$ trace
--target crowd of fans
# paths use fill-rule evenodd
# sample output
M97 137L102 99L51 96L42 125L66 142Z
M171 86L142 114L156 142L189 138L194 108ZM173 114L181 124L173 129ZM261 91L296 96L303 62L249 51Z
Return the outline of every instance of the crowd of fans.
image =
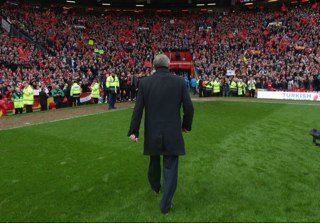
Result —
M251 76L255 82L257 88L266 88L270 90L286 90L319 91L320 73L320 21L319 4L311 7L297 7L289 9L284 5L278 12L262 11L218 14L202 12L166 13L141 13L111 12L95 15L49 9L35 8L27 5L16 7L9 5L4 5L1 10L2 17L6 19L22 33L31 38L32 42L19 38L11 38L4 30L0 31L1 38L0 47L0 80L4 93L10 98L16 86L24 81L30 82L35 89L47 88L49 95L56 86L68 92L73 80L77 80L84 89L91 90L84 85L91 85L94 79L100 82L105 96L105 80L109 74L115 73L119 76L120 82L121 99L134 98L138 85L139 78L152 73L152 62L155 54L162 52L186 51L191 53L197 79L208 80L219 80L221 91L224 85L232 83L226 78L227 70L235 73L237 83L241 80L247 84Z

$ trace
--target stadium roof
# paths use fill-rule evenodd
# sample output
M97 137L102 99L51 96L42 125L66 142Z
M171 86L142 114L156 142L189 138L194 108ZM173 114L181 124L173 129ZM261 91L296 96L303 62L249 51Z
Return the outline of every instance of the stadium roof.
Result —
M291 2L296 3L314 2L316 0L9 0L6 2L16 2L14 3L23 2L28 2L36 4L56 6L84 7L102 8L109 9L133 8L138 9L170 9L207 8L224 7L237 6L241 5L251 7L249 6L271 5L280 5L284 2L290 4Z

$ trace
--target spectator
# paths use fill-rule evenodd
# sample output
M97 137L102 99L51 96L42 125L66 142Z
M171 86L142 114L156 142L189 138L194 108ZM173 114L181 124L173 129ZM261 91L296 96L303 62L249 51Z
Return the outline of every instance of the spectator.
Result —
M129 101L133 101L135 97L135 91L134 80L134 76L129 73L127 77L127 89L128 99Z
M121 94L123 100L129 97L134 100L138 86L139 78L151 73L151 68L149 63L159 51L168 52L190 52L198 77L223 80L228 70L232 70L236 73L235 77L243 79L243 83L248 83L248 77L252 77L256 82L256 88L265 88L269 90L302 90L319 91L320 65L320 35L320 17L319 12L307 6L289 9L284 12L270 11L245 11L240 13L210 14L195 12L187 16L176 13L159 14L147 13L131 14L110 12L107 16L101 15L64 14L54 10L45 8L33 9L27 5L21 4L17 7L3 5L1 13L5 19L9 15L12 24L24 34L31 38L33 42L29 42L22 38L12 38L0 29L0 79L3 83L0 87L0 93L4 94L7 98L11 98L11 89L24 80L40 83L44 82L50 91L54 82L62 86L65 93L71 91L71 81L75 79L82 82L83 92L88 92L90 84L93 79L102 77L101 81L104 88L103 101L106 97L106 75L110 74L112 69L119 74L123 73L132 75L133 82L127 76L127 82L122 85L120 89L127 87L126 94ZM204 87L199 88L199 96L203 95ZM234 92L232 79L229 88ZM186 60L186 56L182 56L180 60ZM68 90L64 87L68 83ZM207 29L210 25L213 29Z
M5 116L7 112L8 108L7 101L3 94L0 94L0 117L3 116Z
M120 81L120 89L119 87L120 93L121 101L126 101L128 100L127 96L128 94L127 77L124 72L122 74L121 72Z
M54 87L53 91L52 89L52 94L54 101L55 104L57 109L62 108L62 105L64 97L64 93L63 91L57 83Z
M222 96L225 97L229 97L229 91L230 93L229 84L230 86L229 78L224 78L222 82Z
M39 100L41 108L41 111L46 111L48 109L47 100L49 97L48 93L48 89L44 86L46 85L42 85L39 93ZM55 89L52 91L55 92L56 95L56 89ZM56 104L57 104L56 100L54 100Z
M3 95L5 94L6 87L3 85L3 81L0 80L0 94Z
M190 85L192 92L193 90L193 95L196 95L197 91L196 92L197 81L196 77L193 77L190 81Z

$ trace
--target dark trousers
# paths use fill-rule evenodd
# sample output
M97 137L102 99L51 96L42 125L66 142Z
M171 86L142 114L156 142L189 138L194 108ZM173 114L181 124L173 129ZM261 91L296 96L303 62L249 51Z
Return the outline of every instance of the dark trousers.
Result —
M129 84L128 88L128 92L129 96L128 94L129 99L133 100L135 97L135 88L132 84L131 87Z
M250 93L250 97L255 97L255 90L251 90L249 91Z
M225 97L229 97L229 89L227 88L223 88L222 92L222 96Z
M23 108L15 108L15 114L22 114L23 110Z
M73 105L73 98L70 96L68 96L67 99L68 99L67 103L67 107L72 107Z
M30 113L33 112L32 105L26 105L26 113Z
M60 98L56 97L55 96L54 101L56 105L56 109L60 109L62 107L62 103L60 102L62 102Z
M116 98L117 94L115 93L109 93L109 97L108 101L109 105L109 108L113 108L116 102Z
M102 102L105 103L107 95L108 95L107 89L105 87L103 90Z
M193 95L196 95L197 91L196 93L196 87L191 87L191 91L193 92Z
M99 99L97 98L93 98L94 102L94 104L98 104Z
M121 101L129 99L128 98L128 88L126 87L122 87L121 90Z
M172 199L174 195L177 186L178 168L178 156L163 156L163 178L164 176L163 183L163 195L160 204L160 208L163 213L167 213L170 210L171 206ZM161 185L160 181L161 179L161 173L160 156L150 156L150 160L148 174L148 178L152 189L159 192Z
M210 97L212 93L212 91L210 90L205 90L205 95L206 97Z
M76 107L80 105L80 96L76 97L73 97L73 106Z
M204 95L204 89L203 88L199 88L199 97L203 97Z
M234 97L238 95L237 93L237 89L231 89L230 92L231 96Z
M47 104L41 104L41 111L46 111L47 109Z

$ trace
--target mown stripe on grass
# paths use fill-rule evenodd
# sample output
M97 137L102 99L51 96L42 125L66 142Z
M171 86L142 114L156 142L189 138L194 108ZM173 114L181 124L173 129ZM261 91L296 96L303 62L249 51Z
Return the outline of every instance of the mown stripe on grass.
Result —
M296 101L291 100L287 100L267 99L260 99L254 98L250 99L246 98L222 98L223 97L217 98L212 97L210 98L194 98L193 96L192 101L197 102L203 102L201 103L208 102L213 102L217 101L222 102L243 102L248 103L246 102L252 103L256 103L275 104L280 104L297 105L301 105L316 106L320 106L320 104L319 102L311 101L300 101L296 100Z
M27 127L40 125L49 123L53 123L62 121L74 119L86 117L98 115L106 113L118 111L125 110L129 109L131 107L126 107L128 108L120 108L116 110L109 110L100 112L92 113L93 114L78 115L70 117L53 120L49 121L34 123L25 123L25 125L12 127L0 129L0 131L10 130L22 128Z

